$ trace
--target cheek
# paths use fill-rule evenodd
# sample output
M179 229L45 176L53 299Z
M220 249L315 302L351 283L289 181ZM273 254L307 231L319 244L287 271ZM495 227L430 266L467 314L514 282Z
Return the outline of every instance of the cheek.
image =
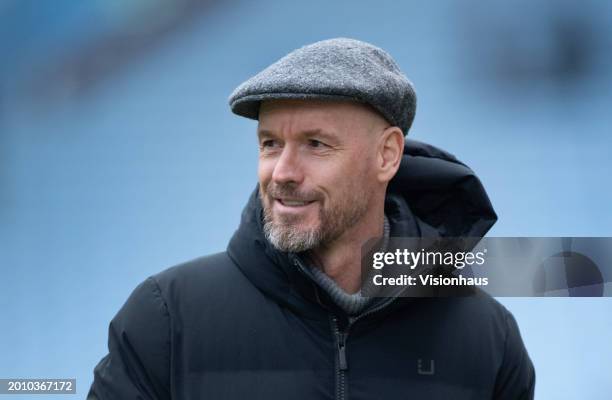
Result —
M354 165L352 173L357 179L361 181L364 188L370 186L374 181L376 176L377 170L377 162L376 153L372 148L368 148L363 150L360 154L358 159L354 160Z
M344 165L339 175L340 179L335 182L333 187L335 192L344 197L343 201L348 201L355 196L369 195L373 188L373 181L375 174L375 166L370 154L363 153L356 157L352 158Z
M258 169L258 177L260 184L264 185L265 186L271 180L273 171L273 163L264 160L260 160L259 162Z
M331 202L335 204L339 202L343 203L347 201L346 197L351 196L351 192L354 187L354 181L357 180L362 179L361 172L356 169L357 165L347 162L339 165L329 166L321 171L319 178L320 184L327 189Z

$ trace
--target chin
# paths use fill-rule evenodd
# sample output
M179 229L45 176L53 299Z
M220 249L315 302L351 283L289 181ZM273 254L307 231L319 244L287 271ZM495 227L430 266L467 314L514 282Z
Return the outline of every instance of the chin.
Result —
M287 215L278 213L274 215L274 221L278 224L287 227L291 227L298 230L302 232L316 230L320 229L321 224L319 219L315 216L303 216Z
M318 222L314 223L308 221L304 221L303 219L296 220L296 219L287 220L286 218L281 217L274 219L276 223L285 227L290 227L298 230L301 232L314 231L319 229L320 225Z

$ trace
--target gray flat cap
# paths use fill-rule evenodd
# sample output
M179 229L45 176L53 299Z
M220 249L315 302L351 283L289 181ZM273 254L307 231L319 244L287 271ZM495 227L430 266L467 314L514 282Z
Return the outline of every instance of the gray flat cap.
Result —
M349 38L335 38L314 43L295 50L238 86L230 96L229 103L234 114L258 120L260 102L264 100L279 99L332 99L353 100L369 104L381 113L392 125L398 126L406 135L414 119L416 108L416 96L413 86L387 52L371 44Z

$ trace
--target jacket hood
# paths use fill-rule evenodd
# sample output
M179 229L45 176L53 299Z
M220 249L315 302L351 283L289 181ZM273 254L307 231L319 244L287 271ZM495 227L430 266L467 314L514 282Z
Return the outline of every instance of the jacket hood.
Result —
M483 185L472 170L449 153L423 142L407 139L399 170L388 186L385 203L385 211L391 226L391 237L482 237L493 225L497 218ZM249 280L262 291L276 300L298 311L304 315L320 313L320 307L317 303L316 285L297 269L295 255L276 250L266 239L263 232L263 210L256 187L243 210L239 227L228 244L227 253ZM305 297L313 301L304 302Z
M405 201L417 222L421 236L462 237L483 237L497 220L497 216L481 182L472 170L450 153L423 142L407 139L401 164L396 176L389 183L388 194L395 194Z

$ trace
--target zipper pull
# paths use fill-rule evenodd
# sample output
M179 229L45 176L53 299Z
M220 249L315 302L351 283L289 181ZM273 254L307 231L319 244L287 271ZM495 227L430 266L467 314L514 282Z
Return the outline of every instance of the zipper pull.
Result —
M346 334L344 333L339 333L338 336L339 341L338 345L339 355L339 366L340 370L345 371L343 370L348 370L348 365L346 355Z

